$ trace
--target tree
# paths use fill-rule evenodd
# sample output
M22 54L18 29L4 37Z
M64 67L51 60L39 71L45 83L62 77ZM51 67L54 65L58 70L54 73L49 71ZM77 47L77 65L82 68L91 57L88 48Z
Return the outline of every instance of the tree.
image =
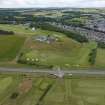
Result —
M95 63L95 61L97 53L97 48L94 49L93 48L89 54L89 60L88 60L91 65L94 65Z

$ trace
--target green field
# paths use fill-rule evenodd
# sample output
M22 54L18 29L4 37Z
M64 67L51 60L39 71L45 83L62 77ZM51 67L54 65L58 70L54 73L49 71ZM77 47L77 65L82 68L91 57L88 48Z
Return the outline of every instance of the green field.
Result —
M76 79L71 79L57 80L57 81L54 85L53 87L49 92L43 101L44 103L44 105L104 105L105 103L105 86L104 81L105 81L104 79L96 78L98 79L92 78L78 78Z
M92 42L85 44L81 44L75 41L73 41L73 40L63 36L63 37L60 38L60 42L55 42L51 44L49 44L41 42L36 41L32 39L28 40L28 42L27 42L23 51L24 53L25 51L24 56L23 55L20 59L23 61L27 61L25 62L29 63L31 62L36 64L37 65L54 66L52 67L58 66L64 68L69 68L73 67L75 68L82 67L80 68L84 67L88 67L89 65L88 60L88 56L91 51L91 49L95 48L96 44L93 42ZM38 59L38 62L35 62L36 59ZM29 61L26 60L29 59Z
M49 17L54 18L60 17L65 14L60 11L46 11L42 10L44 11L35 12L31 12L23 13L24 16L24 14L27 15L25 14L29 15L33 15L34 17L39 16ZM16 17L19 18L23 18L21 17Z
M1 58L0 60L4 62L0 62L0 65L3 66L9 66L10 64L11 63L7 64L7 62L5 63L4 61L8 61L13 60L18 54L19 56L19 51L22 49L19 49L23 46L23 47L23 48L28 46L27 50L31 50L31 46L28 45L30 45L28 41L25 45L25 46L22 45L24 45L24 36L27 40L31 39L29 38L33 36L35 37L35 35L58 35L56 36L63 38L61 39L65 39L65 41L68 40L66 41L70 41L71 42L67 44L71 44L71 48L72 47L78 46L75 48L78 48L80 46L79 43L76 42L71 40L71 39L69 40L69 38L66 38L64 34L56 32L51 31L47 31L39 29L35 30L37 31L33 31L30 29L26 30L26 27L21 25L0 25L0 29L11 31L14 31L15 33L15 34L13 37L12 35L8 36L0 36L1 37L0 40L0 58ZM16 64L15 66L17 67L19 65L20 67L20 64ZM64 49L65 45L63 45L63 47ZM49 52L49 56L51 55ZM14 67L15 62L13 65ZM73 42L74 44L74 45L72 44ZM42 46L41 44L40 48ZM45 46L44 46L42 47L47 47ZM53 43L53 45L52 48L54 45ZM12 67L12 62L11 65ZM7 46L8 44L8 48ZM63 49L61 50L63 51ZM34 44L35 46L35 43ZM58 58L59 60L59 57Z
M96 48L96 43L94 42L85 43L81 44L69 38L64 34L52 31L48 31L40 29L35 29L37 30L33 31L30 29L26 29L26 26L20 25L0 25L0 29L11 31L15 31L15 35L5 36L0 35L0 66L11 66L18 67L25 66L36 67L34 68L39 67L41 66L42 68L45 67L45 68L52 67L57 68L55 67L65 68L63 69L78 68L76 69L83 68L104 68L105 66L104 60L102 60L104 57L104 50L100 49L97 50L97 53L96 62L94 66L91 66L88 61L89 59L89 53L90 53L92 49ZM59 40L55 42L50 44L43 42L37 41L35 40L36 36L48 36L46 35L57 36ZM21 63L17 63L16 60L14 60L15 58L20 59L25 63L21 65ZM19 52L23 52L25 54L21 57L19 57ZM39 62L35 62L35 59L39 60L37 61ZM14 61L13 62L10 63L10 61ZM24 40L25 41L25 45L24 42ZM29 59L29 61L26 60ZM26 42L25 40L26 39Z
M39 76L37 74L37 76L29 74L0 74L0 105L104 105L105 103L105 78L87 78L89 77L68 78L66 77L61 79L59 78ZM16 94L18 95L13 95Z
M105 68L105 49L98 49L96 60L96 64L95 65L100 68Z
M21 25L10 25L6 24L8 25L2 25L1 23L0 28L1 29L11 31L13 31L18 35L24 36L23 35L25 36L34 34L32 30L30 29L25 29L28 27Z
M40 35L40 34L44 35L48 34L46 35L51 34L55 34L64 35L64 34L50 31L45 30L37 29L34 31L32 31L32 29L26 27L28 26L22 25L9 25L3 24L5 25L1 24L0 25L0 29L6 30L9 31L14 31L16 35L20 36L24 36L29 37L33 35Z
M81 78L83 79L78 78L76 79L71 79L57 80L53 87L49 92L46 97L45 97L43 101L44 103L44 105L104 105L105 103L105 86L104 81L105 81L104 79L96 78L98 79L92 78L93 79L89 78Z
M0 36L0 61L11 61L12 60L16 57L24 43L25 38L24 37L14 36L10 35L12 36Z

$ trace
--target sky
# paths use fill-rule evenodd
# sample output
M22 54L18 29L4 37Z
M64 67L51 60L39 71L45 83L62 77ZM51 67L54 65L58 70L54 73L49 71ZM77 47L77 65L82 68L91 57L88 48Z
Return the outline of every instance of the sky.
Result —
M0 8L26 8L30 7L31 8L36 7L34 8L41 7L75 7L77 8L82 7L80 8L85 7L105 7L105 0L0 0Z

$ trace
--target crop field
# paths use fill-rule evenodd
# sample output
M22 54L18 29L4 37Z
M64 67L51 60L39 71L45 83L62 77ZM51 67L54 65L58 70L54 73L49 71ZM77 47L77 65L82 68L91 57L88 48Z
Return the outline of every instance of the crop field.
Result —
M0 105L86 105L104 105L105 103L105 78L94 78L96 77L91 78L85 77L71 78L67 77L63 78L58 78L47 76L41 76L29 74L10 74L6 73L8 74L0 74Z
M65 14L59 11L41 11L39 12L27 12L22 14L28 15L41 16L49 17L54 18L60 17Z
M78 79L71 79L57 80L53 87L46 96L43 101L44 103L44 105L104 105L105 103L105 85L104 83L105 79L95 78L81 78L83 79L79 78L80 79L76 78ZM55 101L53 100L58 99Z

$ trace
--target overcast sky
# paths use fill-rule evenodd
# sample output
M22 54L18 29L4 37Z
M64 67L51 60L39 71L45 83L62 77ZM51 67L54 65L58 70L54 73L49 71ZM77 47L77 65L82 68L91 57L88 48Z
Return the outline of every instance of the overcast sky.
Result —
M105 7L105 0L0 0L0 8L16 8L21 7L19 8L24 7Z

